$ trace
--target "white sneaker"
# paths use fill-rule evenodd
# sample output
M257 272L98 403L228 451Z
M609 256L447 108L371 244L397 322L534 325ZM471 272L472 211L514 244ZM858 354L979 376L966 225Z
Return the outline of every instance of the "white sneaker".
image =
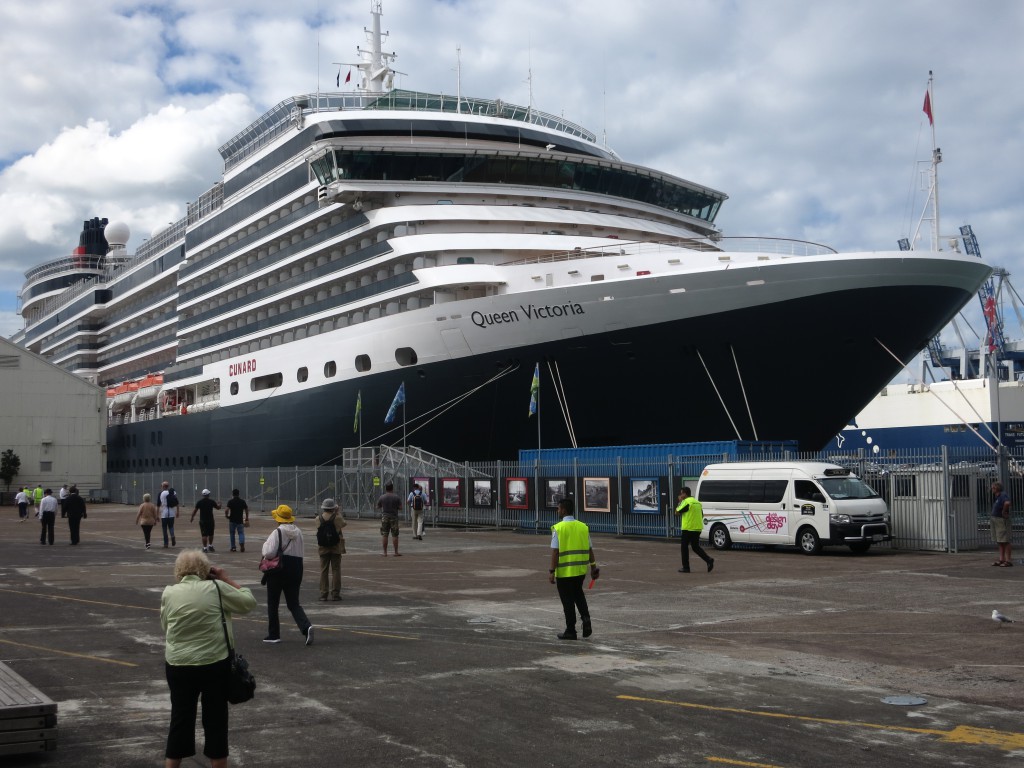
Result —
M305 645L308 646L312 645L314 640L314 628L311 624L308 630L307 628Z

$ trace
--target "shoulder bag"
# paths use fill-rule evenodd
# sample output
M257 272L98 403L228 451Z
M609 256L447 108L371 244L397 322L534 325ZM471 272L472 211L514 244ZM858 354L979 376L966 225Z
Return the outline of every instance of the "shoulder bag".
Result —
M277 528L278 546L278 551L273 557L263 556L259 564L259 570L264 573L271 573L279 571L283 569L282 554L283 550L281 529Z
M250 671L248 661L233 649L228 634L220 590L215 581L214 585L217 592L222 621L222 626L229 655L230 665L227 684L227 701L232 704L241 703L253 699L256 685L255 679Z

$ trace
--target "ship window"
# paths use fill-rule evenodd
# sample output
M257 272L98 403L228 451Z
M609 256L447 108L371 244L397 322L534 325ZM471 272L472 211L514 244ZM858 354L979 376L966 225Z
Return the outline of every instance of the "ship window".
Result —
M137 436L133 434L131 437L131 443L133 448L137 447L136 446L136 440Z
M395 358L397 363L402 366L409 366L417 364L418 358L415 350L409 347L404 347L395 350Z
M369 355L362 354L355 357L355 367L358 372L368 372L371 368L371 361Z
M239 391L239 386L237 381L231 383L230 390L230 395L237 395Z
M192 464L192 457L190 456L188 457L187 458L187 463L190 467Z
M337 366L335 361L328 361L324 366L324 374L325 378L331 378L336 376L337 370Z
M591 276L591 278L590 278L592 282L597 281L603 281L604 279L604 275L602 274L596 274Z
M283 375L280 373L276 373L255 377L251 380L250 385L252 391L260 391L280 387L283 383Z
M151 446L155 446L156 444L156 434L153 432L150 433L151 442Z
M163 434L162 436L162 430L157 432L157 444L162 446L163 439L162 441Z
M300 383L308 381L308 368L304 366L298 369L297 375L297 379Z
M208 456L204 455L203 458L203 464L205 467L208 463Z

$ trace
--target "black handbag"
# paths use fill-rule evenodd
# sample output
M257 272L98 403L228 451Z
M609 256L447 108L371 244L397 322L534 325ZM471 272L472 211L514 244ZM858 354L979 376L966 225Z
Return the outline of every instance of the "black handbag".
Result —
M215 583L222 620L222 627L229 653L229 659L230 665L227 684L227 701L232 704L240 703L251 700L254 696L256 681L250 671L248 661L232 648L227 631L226 618L224 613L220 589Z

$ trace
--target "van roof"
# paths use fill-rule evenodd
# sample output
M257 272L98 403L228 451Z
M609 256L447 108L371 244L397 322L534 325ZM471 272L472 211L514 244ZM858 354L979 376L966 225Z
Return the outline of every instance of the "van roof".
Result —
M710 471L715 472L722 470L749 471L754 469L761 470L800 470L812 476L824 476L827 470L841 470L844 475L855 473L839 465L826 462L814 461L765 461L763 462L729 462L706 465L702 473L702 477Z

